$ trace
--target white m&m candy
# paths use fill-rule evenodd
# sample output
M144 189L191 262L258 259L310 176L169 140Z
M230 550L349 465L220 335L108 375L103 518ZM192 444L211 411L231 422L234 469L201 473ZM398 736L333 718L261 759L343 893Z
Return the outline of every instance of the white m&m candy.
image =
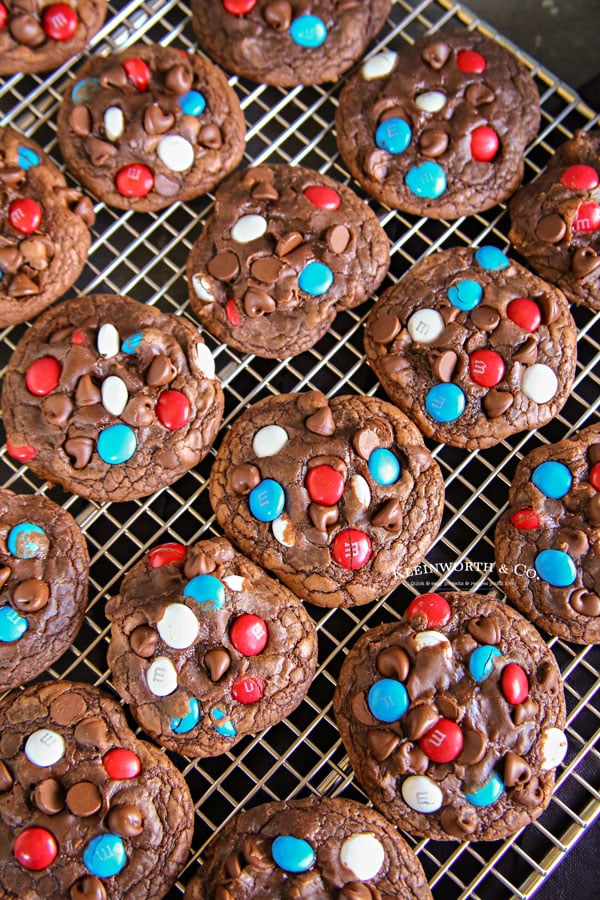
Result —
M560 728L552 727L545 730L542 738L541 755L541 766L542 770L546 770L554 768L562 762L566 754L568 747L567 739L564 733Z
M185 649L193 644L198 634L199 628L199 623L193 611L185 605L180 603L171 603L166 608L161 619L157 624L158 633L164 642L170 647L176 649Z
M157 697L167 696L175 691L177 687L177 674L174 666L170 659L166 657L159 657L153 661L149 668L146 676L149 689Z
M354 834L343 842L340 852L340 859L343 865L350 870L358 881L367 881L376 877L384 862L385 856L382 844L374 834L370 833Z
M522 390L526 397L537 404L549 402L556 394L558 387L558 380L554 371L548 365L537 363L528 367L524 372L521 385Z
M433 813L440 809L443 803L443 795L441 790L435 782L427 776L414 775L406 778L402 784L401 792L404 800L413 810L423 813Z
M362 78L368 81L385 77L391 73L396 63L397 55L394 51L387 50L375 55L364 63L361 70Z
M49 729L39 729L30 735L26 741L24 749L25 755L30 762L35 765L41 767L46 767L51 766L60 761L65 754L65 742L63 737L56 732Z
M278 454L288 441L288 435L283 427L276 425L262 427L254 436L252 446L254 452L257 457L262 458Z
M175 172L182 172L192 167L194 163L194 150L189 141L179 135L168 135L162 138L157 147L157 154L166 167Z
M418 310L412 314L407 323L407 330L414 342L424 344L429 344L436 340L442 333L445 328L444 320L439 312L435 309L426 308Z

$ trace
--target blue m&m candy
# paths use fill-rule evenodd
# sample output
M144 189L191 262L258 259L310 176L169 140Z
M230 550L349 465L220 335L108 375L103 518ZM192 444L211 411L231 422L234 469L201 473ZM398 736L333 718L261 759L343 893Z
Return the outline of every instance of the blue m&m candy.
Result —
M200 603L210 603L216 609L221 609L224 605L226 596L224 586L218 578L208 574L204 574L193 577L185 586L183 591L184 597L190 597Z
M272 522L280 515L284 508L285 502L285 494L281 485L273 479L264 479L251 491L248 498L250 511L255 518L263 522Z
M14 526L9 532L7 540L7 547L11 555L17 558L24 559L32 559L38 557L45 556L49 545L48 538L44 530L39 525L29 522L25 522Z
M32 149L25 146L19 146L17 151L18 155L18 163L21 168L28 170L29 168L38 166L40 162L40 156Z
M226 713L217 708L214 708L211 714L215 731L220 734L227 737L235 737L237 734L237 730L232 721L228 718ZM221 725L216 723L221 722Z
M386 120L377 127L375 138L376 145L381 149L395 155L404 152L411 142L412 136L412 132L408 123L403 119L394 117Z
M311 868L315 861L316 856L314 850L306 840L286 835L276 837L272 844L271 851L273 859L278 866L285 871L293 873L298 873L306 871Z
M298 282L300 289L314 296L320 296L326 293L334 282L334 274L328 266L320 262L312 261L306 265L299 275Z
M298 46L309 48L315 48L321 46L327 38L327 29L325 24L318 16L308 14L297 17L291 24L289 32L292 39Z
M196 90L191 90L178 98L178 101L183 113L197 117L203 113L206 107L206 100L202 93Z
M430 416L437 421L443 423L453 421L461 416L464 411L466 403L466 398L461 388L454 384L448 383L442 383L431 388L427 394L425 403L426 409Z
M134 355L137 349L141 343L143 339L143 335L139 332L138 332L125 339L122 343L121 347L121 351L129 355Z
M467 279L463 279L450 287L448 291L448 298L453 306L464 311L469 311L475 308L481 301L483 294L483 288L478 282Z
M101 878L108 878L117 874L123 869L127 862L126 850L123 840L116 834L107 833L98 835L90 840L83 853L83 862L90 873Z
M409 701L407 690L401 682L395 679L382 679L373 684L368 693L367 702L371 713L379 720L385 722L394 722L401 718L408 709Z
M431 199L436 199L445 192L447 185L445 173L441 166L437 163L428 161L421 165L411 168L407 173L405 177L406 184L412 193L416 196Z
M106 429L100 433L97 446L98 453L102 460L107 463L113 465L124 463L132 457L136 450L137 444L137 440L134 431L128 426L124 424L117 424Z
M11 607L6 605L0 608L0 642L5 643L13 642L19 640L25 633L28 629L28 621Z
M552 549L542 550L537 556L534 564L539 577L554 587L566 587L570 585L575 581L577 574L577 570L575 564L569 555L563 551Z
M472 676L476 682L481 683L487 679L494 669L494 659L502 655L500 650L496 647L491 645L483 645L474 650L469 657L469 669Z
M178 718L171 718L170 726L173 732L177 734L186 734L196 727L200 719L200 708L197 698L191 698L189 702L189 711L184 717Z
M390 450L383 448L378 448L373 450L369 457L368 464L369 471L376 482L381 485L390 485L395 483L399 480L401 470L400 463L396 456Z
M89 102L93 96L99 83L99 79L95 77L94 78L84 79L77 82L72 89L71 94L71 98L74 104L83 104Z
M468 801L473 805L479 807L489 806L497 801L504 791L504 784L498 773L493 773L488 782L473 792L464 794Z
M572 482L572 476L568 468L562 463L554 461L546 461L535 468L532 474L531 479L532 483L547 497L555 499L559 499L566 495L571 488Z
M475 252L475 259L480 266L487 270L502 270L508 267L510 264L508 257L499 249L492 245L484 245Z

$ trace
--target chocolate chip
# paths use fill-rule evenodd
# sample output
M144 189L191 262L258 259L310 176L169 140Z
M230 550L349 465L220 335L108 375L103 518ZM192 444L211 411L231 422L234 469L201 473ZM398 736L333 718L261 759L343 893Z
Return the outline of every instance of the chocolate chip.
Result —
M219 149L222 145L222 136L219 127L212 122L201 127L197 136L197 140L200 145L210 149Z
M92 439L83 437L76 437L67 440L64 444L64 449L67 455L70 457L73 468L77 470L85 468L91 458L94 448L94 442Z
M366 174L376 181L381 182L384 180L387 174L389 160L386 151L379 149L372 149L366 155L363 164L363 168Z
M447 383L451 382L456 366L458 360L458 356L456 352L452 350L447 350L440 353L432 350L431 357L431 363L432 371L436 378L441 381Z
M80 720L85 714L87 710L86 702L83 695L71 689L60 694L52 703L50 709L51 717L57 724L65 726L71 725L75 722Z
M558 529L556 536L556 541L560 549L568 553L571 556L578 557L588 552L589 544L588 538L583 530L569 527L563 527Z
M23 260L23 255L19 248L15 246L10 247L4 247L0 248L0 271L7 274L13 274L21 267Z
M108 814L107 823L110 831L123 836L132 837L141 834L143 830L143 816L141 811L136 806L129 804L122 804L111 808Z
M251 268L251 275L259 281L269 284L272 284L276 282L281 272L282 264L274 255L269 257L261 257L253 261Z
M214 900L235 900L234 896L222 885L217 885L215 889Z
M385 345L393 342L395 338L401 330L401 323L397 316L393 314L386 314L377 318L374 323L370 332L372 340L376 343Z
M304 240L302 235L298 232L289 232L278 239L275 249L275 253L280 258L287 255L300 246Z
M257 200L274 201L279 200L279 193L275 187L270 183L266 181L261 181L254 186L251 193L252 197Z
M209 273L218 280L226 282L233 281L239 273L240 267L238 258L235 253L228 251L224 251L211 258L208 262L207 267Z
M468 807L462 807L458 810L449 806L443 808L440 814L440 824L443 830L448 834L461 840L467 835L471 834L476 830L478 823L478 815L475 809Z
M264 9L263 16L265 20L276 32L281 33L288 31L292 18L292 11L291 4L286 0L274 0L274 2L268 4Z
M187 114L182 116L179 122L179 131L180 135L193 145L198 139L201 129L200 123L197 117L190 114ZM210 146L209 149L213 149Z
M439 129L431 129L423 130L418 143L420 152L425 156L431 158L436 158L444 154L448 148L449 138L447 133Z
M495 93L486 83L474 83L469 85L468 85L465 91L465 100L475 106L477 106L493 102L495 99Z
M0 568L0 589L4 586L10 577L11 573L11 569L8 565Z
M515 726L520 726L526 721L536 718L539 707L538 703L530 697L523 703L518 705L511 710L511 716Z
M384 528L389 532L397 532L401 530L403 518L400 502L397 498L392 498L385 502L373 516L370 523L375 527L380 527Z
M491 332L497 327L500 322L500 315L498 311L492 307L486 305L482 305L474 308L469 314L471 321L476 328L486 332Z
M12 776L4 762L0 761L0 792L4 792L10 789L13 783L13 779Z
M336 523L339 518L339 510L337 506L324 506L319 504L311 503L308 508L308 514L311 521L317 530L323 533L327 533L327 529Z
M560 681L556 666L552 665L549 661L544 661L538 668L536 674L536 678L538 685L542 691L555 695L558 691L560 686Z
M39 286L30 278L25 274L21 272L14 276L8 288L8 294L11 296L31 296L40 292Z
M13 593L13 605L20 611L28 613L36 612L42 609L47 605L50 594L50 590L47 583L38 579L28 579L18 584Z
M157 354L153 359L146 373L145 378L147 384L152 387L159 387L167 385L175 378L177 371L175 366L169 356L162 354Z
M374 896L369 885L357 881L346 884L337 894L337 900L373 900Z
M189 92L192 87L193 81L193 75L192 70L183 65L176 65L167 71L165 78L165 86L177 96L180 96Z
M429 761L427 756L420 748L409 741L404 741L394 756L394 761L400 773L422 774L426 772L429 765Z
M311 415L305 421L305 427L312 433L328 437L334 435L336 428L334 419L329 405L319 409Z
M192 547L189 553L184 566L184 573L188 579L201 575L209 574L215 570L217 564L213 556L201 551L196 548ZM222 559L221 562L226 562L228 559Z
M87 152L94 167L101 167L107 164L116 153L116 149L114 145L94 137L89 137L86 142L86 146Z
M537 361L538 351L537 341L534 335L529 335L517 352L513 356L513 360L521 363L525 365L532 365Z
M325 235L325 242L330 251L336 254L343 254L347 249L351 239L351 234L349 229L344 225L339 224L333 226L328 229Z
M122 65L114 65L102 72L99 77L99 83L102 88L114 87L119 88L125 87L128 83L128 76Z
M426 704L418 704L420 705L410 707L403 720L404 728L407 736L412 740L418 740L438 722L440 717L436 710L432 707Z
M594 593L584 589L580 589L573 592L569 598L569 603L576 613L588 617L596 617L600 615L600 597Z
M47 421L51 424L55 424L58 426L64 425L68 419L73 409L72 403L66 395L57 394L46 397L42 404L42 410Z
M600 265L600 256L591 247L579 247L574 253L571 262L571 267L573 274L577 279L582 280L594 272Z
M0 169L0 184L16 187L24 181L26 177L25 171L20 166L5 166Z
M163 134L173 126L175 119L171 113L165 112L156 104L151 104L145 108L143 116L143 126L146 133L151 136Z
M94 384L90 375L86 373L79 379L75 393L75 402L78 407L82 407L91 406L101 402L101 390Z
M439 694L436 699L436 705L441 715L446 718L456 721L462 716L462 709L457 700L449 694Z
M482 760L487 750L487 744L485 735L477 730L467 729L463 729L463 748L457 762L462 765L474 765Z
M75 742L80 746L88 748L92 748L103 749L106 743L107 737L107 729L103 720L97 717L93 717L81 721L76 727L74 733Z
M499 417L511 407L514 401L514 396L510 393L491 388L483 400L483 407L488 418L493 419Z
M370 711L365 693L361 691L353 696L351 703L351 708L352 714L356 720L363 725L372 726L376 724L376 720Z
M9 32L17 43L30 47L37 47L44 43L46 39L46 35L36 18L30 15L17 15L9 19Z
M539 808L544 799L544 791L540 784L537 776L532 776L530 780L525 785L517 784L511 793L511 799L515 802L529 808Z
M87 817L96 813L101 807L101 795L96 785L87 781L82 781L72 786L68 791L66 797L66 804L71 813L80 817Z
M92 132L93 126L92 114L89 108L83 105L73 106L69 116L69 124L73 132L79 136L86 137Z
M373 756L380 762L388 758L394 753L400 742L400 737L392 732L371 728L367 734L370 749Z
M345 462L338 457L324 455L320 455L310 458L307 462L307 467L309 469L322 465L327 465L332 467L336 471L340 473L345 481L347 477L347 467Z
M154 653L158 637L157 633L151 626L142 624L134 629L129 636L129 640L131 648L136 655L142 658L150 658Z
M273 867L273 863L271 853L271 843L267 838L252 835L245 838L242 844L242 852L247 864L261 870L266 870Z
M387 647L378 654L376 661L377 670L382 676L392 678L403 682L408 676L410 669L410 661L407 653L401 647Z
M259 469L253 465L244 463L239 465L234 468L230 475L231 488L235 493L244 495L249 494L251 490L259 484L261 480L261 475Z
M204 657L204 663L209 672L210 677L212 682L218 682L221 677L229 670L231 663L231 659L228 651L223 648L213 648L206 653Z
M505 786L509 788L513 787L517 784L525 784L531 779L531 768L522 757L512 752L508 752L504 759L504 772L503 779Z
M96 220L96 216L94 210L93 205L89 197L85 196L81 196L81 197L73 208L72 211L81 218L84 223L91 229L94 225Z
M587 515L588 519L593 526L596 527L600 526L600 493L598 493L590 499L587 508Z
M379 116L373 109L374 114L378 118L379 122L384 122L392 118L399 118L411 125L411 119L405 109L400 105L395 105L391 106L386 106Z
M498 621L492 617L482 615L472 619L467 622L467 629L470 635L481 644L488 645L495 645L500 641L501 635L501 630Z
M229 878L236 879L241 875L244 866L240 851L231 852L226 859L224 865L225 872Z
M39 811L47 815L55 815L61 812L64 807L64 792L60 783L55 778L47 778L36 785L32 795L33 802Z
M428 45L421 53L422 59L433 69L439 69L444 65L451 53L451 48L444 41L438 40Z
M558 243L564 238L567 228L565 221L558 214L553 214L542 217L538 222L535 229L536 238L546 243Z
M589 446L587 454L590 465L593 465L600 462L600 441L593 443Z
M244 295L243 303L245 311L250 318L258 318L275 310L276 306L274 299L266 292L259 288L249 288Z
M557 319L560 313L560 309L554 294L544 293L539 296L535 296L535 300L540 309L542 324L549 325Z
M361 428L352 436L352 445L355 452L364 460L368 460L372 452L380 446L380 440L376 432L368 428Z
M151 398L142 395L130 398L121 416L121 418L125 423L134 427L147 427L151 425L155 418L154 405Z
M70 900L107 900L107 896L105 888L102 882L97 876L91 875L84 875L70 888Z

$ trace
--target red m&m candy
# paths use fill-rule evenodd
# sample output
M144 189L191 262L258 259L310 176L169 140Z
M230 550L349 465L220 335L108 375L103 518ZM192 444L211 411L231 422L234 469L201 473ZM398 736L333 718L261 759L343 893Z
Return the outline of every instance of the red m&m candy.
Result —
M597 203L589 202L591 203L582 204L577 211L576 216L573 222L573 228L578 231L584 233L590 233L594 232L600 228L600 207Z
M541 323L541 312L539 306L531 298L517 298L509 302L507 309L508 318L521 328L531 333L535 332L539 327Z
M595 169L590 166L582 164L576 164L565 169L561 176L561 182L564 187L574 190L591 190L598 186L599 182L599 176Z
M23 867L29 870L38 871L46 868L52 864L58 853L58 844L53 834L46 829L39 827L31 827L21 832L15 840L13 847L14 856Z
M162 425L169 430L176 430L186 425L189 421L191 408L188 398L181 391L173 390L162 391L158 399L156 409L157 416Z
M4 3L0 3L0 30L4 28L8 19L8 11Z
M469 370L471 379L477 384L484 387L494 387L504 378L505 366L503 359L497 352L483 349L484 350L478 350L471 354L469 358Z
M232 326L239 326L242 322L242 316L236 305L235 298L231 298L226 301L225 310L227 319Z
M451 762L459 756L462 751L464 742L463 734L457 723L449 719L442 718L424 734L419 743L420 747L430 760L439 763Z
M535 513L533 509L528 508L526 509L518 510L511 516L511 524L520 530L531 530L539 527L540 523L539 516Z
M256 679L248 676L236 680L231 687L231 693L234 700L241 703L248 704L258 702L264 696L264 682L260 679Z
M233 15L242 15L246 14L252 10L256 4L257 0L223 0L223 8L229 13Z
M184 545L174 542L171 542L158 545L151 550L148 555L148 562L151 568L159 568L174 562L182 561L186 555L186 549Z
M13 228L24 234L31 234L37 230L41 223L42 217L42 208L38 202L30 198L22 198L13 201L10 205L9 210L9 221Z
M337 210L341 203L341 197L335 190L327 186L314 185L305 189L304 193L308 200L317 208L325 210Z
M445 598L436 593L427 593L412 600L406 611L406 615L410 617L425 616L428 626L432 628L439 627L447 624L451 617L451 609Z
M499 148L499 138L495 131L489 126L481 126L474 129L471 135L470 146L472 158L478 161L489 161L493 160L497 153Z
M335 562L339 565L350 570L356 570L367 564L372 554L372 547L370 539L366 533L358 529L349 528L337 534L332 543L332 555Z
M268 631L267 626L263 619L253 614L242 614L233 623L230 628L230 636L231 642L237 651L245 656L254 656L260 654L264 649L268 640Z
M62 367L59 361L52 357L44 357L35 361L29 366L25 375L25 379L26 385L29 391L36 396L45 396L52 392L57 386L62 372Z
M457 64L459 69L465 73L483 73L486 68L486 61L484 56L476 50L460 50L457 55Z
M139 758L134 752L124 748L117 748L107 752L103 758L103 765L110 778L116 780L129 780L137 777L141 770L141 763Z
M33 446L29 445L12 446L7 440L6 445L7 452L12 458L22 462L26 462L35 457L37 451Z
M78 16L76 12L72 7L65 3L57 3L46 6L42 14L42 26L44 31L49 38L58 41L65 41L70 39L76 32L79 22Z
M343 494L344 490L344 479L342 474L329 465L319 465L309 470L305 482L311 501L318 504L326 506L333 506L339 501Z
M71 340L74 345L84 345L86 342L86 337L85 333L79 330L73 332Z
M508 702L512 705L518 705L522 703L527 699L529 692L529 686L527 676L524 670L518 664L510 663L503 669L501 677L501 684L503 693Z
M119 192L126 197L140 198L146 196L152 189L154 185L154 179L152 173L148 167L143 164L135 163L124 167L116 174L116 185Z
M596 490L600 491L600 462L597 462L592 468L590 472L589 479L590 483Z
M142 59L136 58L131 58L124 61L123 66L129 79L133 84L137 90L141 92L147 89L151 76L151 72L148 66Z

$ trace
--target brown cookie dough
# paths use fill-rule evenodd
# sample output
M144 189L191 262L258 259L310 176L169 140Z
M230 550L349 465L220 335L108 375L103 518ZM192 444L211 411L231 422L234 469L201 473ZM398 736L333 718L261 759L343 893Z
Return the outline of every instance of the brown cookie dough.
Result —
M214 538L186 547L172 542L154 547L126 576L119 595L108 602L105 610L112 624L108 661L114 684L144 730L160 744L187 756L211 756L227 751L246 734L258 732L286 717L301 701L311 683L317 665L317 639L314 623L297 598L239 553L223 538Z
M358 306L379 286L389 268L389 242L373 211L347 187L315 171L298 166L264 165L233 174L217 191L214 211L191 251L187 268L191 305L204 326L220 340L240 350L270 358L294 357L315 344L329 329L338 311Z
M0 9L0 75L6 75L54 70L83 50L102 25L106 16L107 0L70 0L66 2L47 2L40 0L4 0Z
M378 900L392 897L396 900L432 900L421 864L413 851L392 825L377 812L356 802L340 798L312 798L268 803L243 812L234 818L210 843L206 851L206 859L199 873L187 886L184 900L301 900L306 897L324 900Z
M558 286L573 303L586 305L595 310L600 310L600 140L600 128L589 132L579 131L574 138L561 146L550 160L547 167L534 182L520 188L510 204L511 228L509 236L515 247L541 276Z
M269 397L249 407L234 423L223 440L212 467L209 486L211 503L220 526L245 554L275 574L299 596L322 607L347 607L367 603L394 588L422 560L439 531L445 491L440 470L425 446L417 428L396 407L375 398L348 395L328 399L318 391Z
M69 169L89 191L111 206L139 211L157 210L180 200L188 200L212 190L241 160L245 145L245 124L237 96L222 73L205 58L167 47L137 44L117 54L89 59L77 73L74 85L66 92L59 111L57 135L62 154Z
M223 409L223 393L214 373L214 358L191 322L118 295L90 295L68 301L42 315L19 342L8 365L3 384L2 409L7 438L8 454L27 465L39 476L61 484L65 489L99 502L125 500L148 495L177 480L207 454L219 428Z
M45 682L9 695L0 705L0 895L7 900L27 898L69 898L73 900L159 900L173 884L190 850L193 828L193 806L186 781L167 756L133 734L117 701L91 685L68 682Z
M361 57L370 41L382 28L391 7L389 0L277 0L191 0L192 24L202 48L226 70L258 82L290 87L301 84L318 84L335 80Z
M414 598L401 621L375 627L362 636L343 662L334 699L336 721L357 778L375 805L394 823L412 833L440 840L494 840L503 838L537 818L548 805L554 787L555 770L566 754L564 693L558 663L536 630L509 606L475 593L442 593Z
M87 601L89 559L85 539L77 524L69 513L47 498L35 495L17 495L8 490L0 490L0 690L17 687L37 676L60 657L72 644L83 622Z
M454 248L429 255L412 267L405 277L382 296L369 315L365 330L365 347L368 360L392 401L414 420L427 437L470 450L491 447L515 432L541 427L558 413L569 396L576 366L576 328L563 293L536 276L491 245L474 248Z
M9 127L0 128L0 329L31 319L57 299L76 281L84 266L91 240L89 229L94 223L95 217L91 201L78 190L68 187L63 175L43 150L33 141Z
M424 36L409 47L403 44L398 53L390 49L370 59L348 81L342 91L336 117L337 140L340 153L353 176L370 194L393 208L419 215L451 219L485 210L510 196L523 179L525 149L537 133L540 119L539 98L535 84L527 69L511 52L476 31L463 29Z
M512 603L536 625L550 633L578 643L600 643L600 424L585 429L569 439L537 448L525 456L518 465L509 493L509 508L499 520L495 534L496 562L503 589Z

